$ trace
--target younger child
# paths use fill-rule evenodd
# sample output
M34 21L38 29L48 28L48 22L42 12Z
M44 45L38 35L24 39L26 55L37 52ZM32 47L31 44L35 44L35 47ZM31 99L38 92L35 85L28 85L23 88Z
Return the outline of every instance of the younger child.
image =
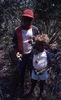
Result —
M37 100L39 100L40 96L42 99L43 100L44 100L42 96L42 94L44 87L45 80L49 77L48 70L48 62L50 65L51 61L51 56L50 51L49 53L46 49L47 44L48 46L49 39L47 34L43 34L41 35L37 35L35 38L35 44L34 48L33 61L33 67L31 77L31 89L27 96L30 96L32 93L35 87L38 80L40 80L40 95L39 95Z

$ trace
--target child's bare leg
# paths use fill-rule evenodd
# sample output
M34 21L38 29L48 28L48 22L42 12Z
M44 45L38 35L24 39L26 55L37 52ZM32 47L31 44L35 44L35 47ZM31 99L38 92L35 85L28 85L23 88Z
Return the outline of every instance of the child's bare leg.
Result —
M37 81L38 80L31 79L31 88L30 93L32 94L33 91L36 85Z
M42 95L44 88L45 80L41 81L43 80L40 80L40 93L37 99L38 100L39 100L41 96L42 100L44 100L43 96Z

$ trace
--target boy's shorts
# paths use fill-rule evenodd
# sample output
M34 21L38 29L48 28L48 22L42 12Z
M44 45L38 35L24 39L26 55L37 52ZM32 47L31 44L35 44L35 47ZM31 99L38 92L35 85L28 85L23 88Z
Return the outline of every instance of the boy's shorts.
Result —
M49 76L48 72L46 71L41 75L36 75L33 69L32 71L31 78L35 80L46 80Z

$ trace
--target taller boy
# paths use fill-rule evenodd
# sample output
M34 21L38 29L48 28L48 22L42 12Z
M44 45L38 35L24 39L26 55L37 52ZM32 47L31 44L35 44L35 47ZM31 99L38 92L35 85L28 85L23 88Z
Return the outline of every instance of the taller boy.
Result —
M16 86L17 86L20 81L21 89L21 96L23 94L24 90L24 78L26 67L30 60L30 57L32 52L33 46L32 48L33 37L37 35L38 33L38 28L32 25L32 22L34 18L34 14L33 10L29 9L25 9L22 14L21 26L16 28L14 34L13 40L14 46L14 50L17 58L18 56L18 59L20 55L22 57L21 60L19 58L18 61L17 68L19 77L18 78L17 82L15 83L17 83Z

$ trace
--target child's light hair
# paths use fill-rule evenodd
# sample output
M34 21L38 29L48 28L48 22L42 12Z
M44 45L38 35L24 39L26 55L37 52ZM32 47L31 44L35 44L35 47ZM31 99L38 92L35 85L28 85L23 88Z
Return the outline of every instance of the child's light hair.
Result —
M36 35L35 40L36 41L42 41L46 43L47 45L49 42L49 38L47 34L39 34L41 35Z

